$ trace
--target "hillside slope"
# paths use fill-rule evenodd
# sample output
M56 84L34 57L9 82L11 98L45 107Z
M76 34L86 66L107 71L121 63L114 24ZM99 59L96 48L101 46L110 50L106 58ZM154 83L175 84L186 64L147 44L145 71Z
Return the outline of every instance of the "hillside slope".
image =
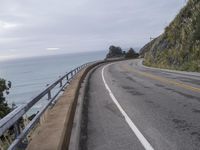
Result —
M145 57L145 61L143 62L147 65L156 67L182 70L195 71L200 71L200 0L189 0L187 4L180 12L170 24L169 26L165 28L165 32L161 35L144 46L140 51L140 55Z

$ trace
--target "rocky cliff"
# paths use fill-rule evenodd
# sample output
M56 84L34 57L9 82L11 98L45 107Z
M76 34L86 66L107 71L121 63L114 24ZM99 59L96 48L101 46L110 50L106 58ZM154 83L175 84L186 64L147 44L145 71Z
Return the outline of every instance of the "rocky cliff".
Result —
M144 57L145 59L144 63L147 65L156 67L182 70L195 71L200 71L200 0L189 0L187 4L180 12L170 24L169 26L165 28L165 32L161 35L144 46L140 51L140 55Z

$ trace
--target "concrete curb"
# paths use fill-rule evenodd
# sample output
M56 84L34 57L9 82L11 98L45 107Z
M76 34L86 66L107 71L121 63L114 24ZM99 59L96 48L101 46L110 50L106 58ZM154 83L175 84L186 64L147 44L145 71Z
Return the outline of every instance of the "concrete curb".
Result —
M183 71L173 70L167 69L157 68L153 67L145 66L143 63L144 60L142 58L138 65L145 68L150 69L159 70L173 73L180 73L186 75L190 75L200 77L200 73L198 72L191 72Z
M68 114L68 118L66 123L65 126L65 131L64 131L61 139L59 145L58 149L62 150L67 149L69 149L69 147L71 136L73 125L74 118L76 110L78 100L79 92L81 85L87 75L90 70L97 66L101 64L106 63L106 61L100 61L98 62L97 62L93 64L92 64L85 69L83 74L78 82L78 86L77 86L75 94L73 103Z
M76 110L74 118L73 125L71 133L70 141L69 145L68 150L79 150L80 139L81 131L81 126L83 114L82 115L83 109L83 105L87 88L90 75L95 71L93 70L95 70L105 63L107 63L105 62L101 64L99 64L91 69L87 74L84 80L81 85L81 87L79 91L79 94L77 103Z

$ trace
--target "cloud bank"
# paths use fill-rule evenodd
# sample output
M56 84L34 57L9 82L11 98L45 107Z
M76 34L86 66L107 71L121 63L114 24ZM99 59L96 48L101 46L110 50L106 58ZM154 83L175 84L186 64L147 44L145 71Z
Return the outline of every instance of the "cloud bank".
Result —
M1 56L7 56L11 55L20 56L48 55L48 50L53 50L57 53L64 53L79 52L101 50L105 50L110 44L119 45L124 48L133 47L140 47L149 41L149 37L155 37L162 33L164 28L175 16L183 5L185 5L185 0L122 0L60 0L1 0L0 11L0 50Z

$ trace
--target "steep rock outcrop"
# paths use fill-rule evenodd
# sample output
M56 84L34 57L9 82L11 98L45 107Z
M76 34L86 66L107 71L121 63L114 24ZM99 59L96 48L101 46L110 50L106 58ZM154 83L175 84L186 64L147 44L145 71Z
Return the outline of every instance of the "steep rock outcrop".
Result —
M180 12L170 24L169 26L165 28L165 32L161 35L144 46L140 51L140 55L144 57L145 59L144 63L147 65L156 67L183 70L196 71L200 71L200 0L189 0L187 4Z

